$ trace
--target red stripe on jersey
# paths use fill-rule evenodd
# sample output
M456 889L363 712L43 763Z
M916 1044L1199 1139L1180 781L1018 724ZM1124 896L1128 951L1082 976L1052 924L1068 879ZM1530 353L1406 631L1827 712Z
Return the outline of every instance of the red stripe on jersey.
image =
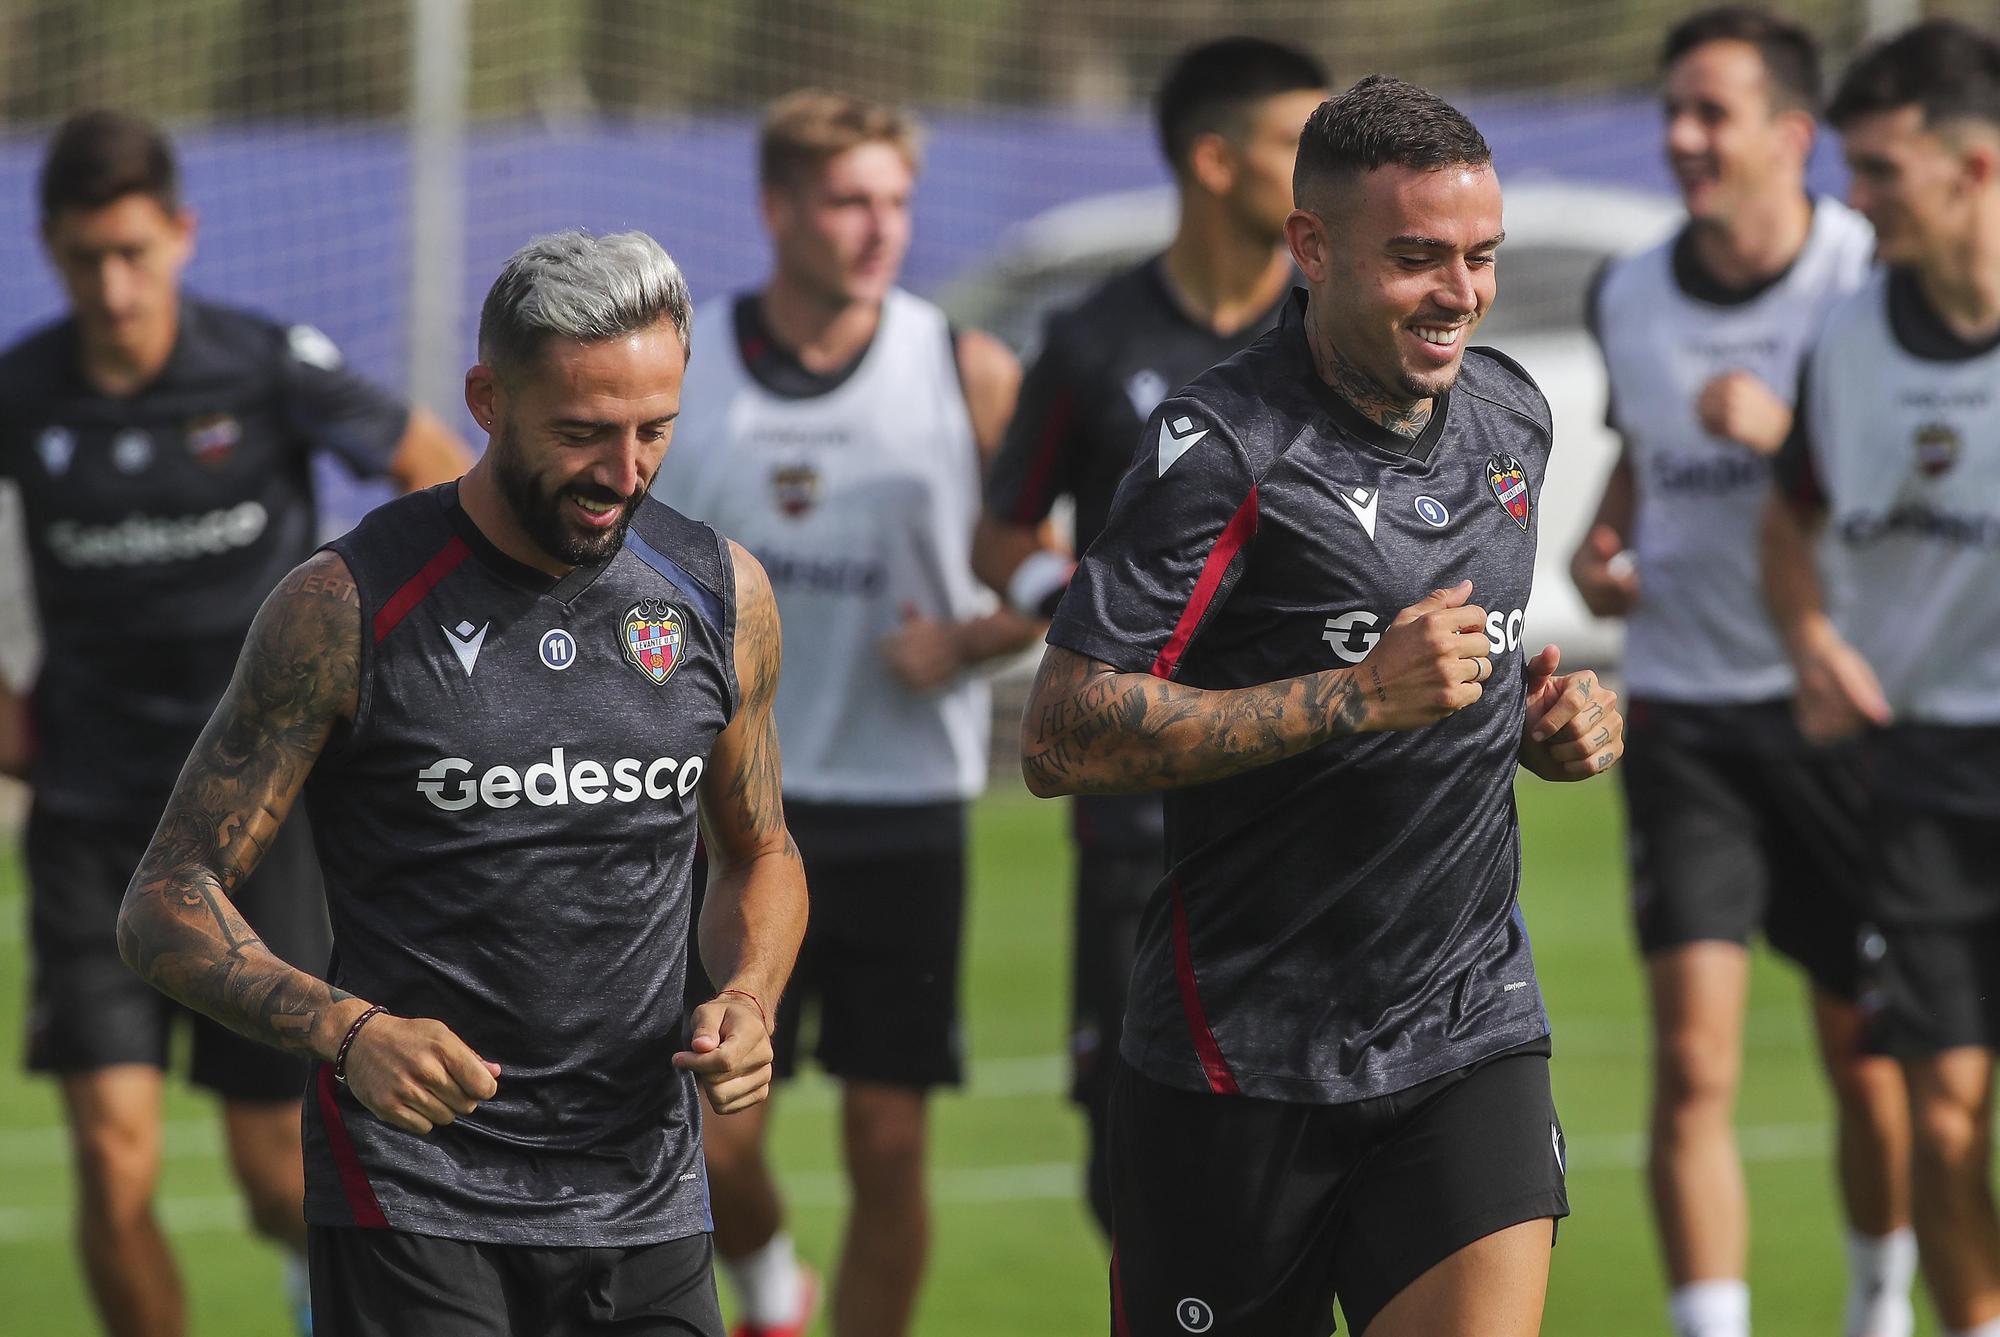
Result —
M1010 518L1018 525L1035 524L1048 513L1052 499L1047 493L1056 463L1075 408L1075 395L1071 388L1065 387L1044 420L1027 477L1012 509Z
M454 534L444 547L435 555L385 603L375 616L373 627L374 642L380 643L422 600L425 596L469 555L470 549L461 537Z
M1129 1323L1126 1317L1121 1281L1117 1240L1114 1234L1110 1270L1114 1337L1130 1337Z
M1200 998L1192 960L1188 921L1179 883L1176 879L1171 885L1172 901L1172 931L1177 981L1192 1042L1212 1092L1219 1094L1240 1094L1239 1088L1224 1058L1206 1017Z
M316 1086L322 1122L341 1183L356 1225L368 1228L388 1228L388 1223L352 1143L337 1103L332 1065L319 1063Z
M1191 596L1171 636L1150 667L1150 674L1164 678L1171 677L1222 581L1231 562L1256 531L1258 524L1258 493L1254 485L1222 532L1202 568Z

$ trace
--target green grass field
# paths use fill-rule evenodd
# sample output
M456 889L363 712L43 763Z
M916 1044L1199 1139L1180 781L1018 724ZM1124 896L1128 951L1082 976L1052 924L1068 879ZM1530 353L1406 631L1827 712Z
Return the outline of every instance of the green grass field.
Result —
M937 1101L933 1160L936 1227L931 1273L917 1328L932 1337L1104 1333L1104 1253L1075 1191L1081 1125L1061 1095L1069 878L1061 808L1010 790L979 805L966 1000L973 1078L966 1090ZM1521 794L1526 840L1526 911L1555 1028L1554 1083L1569 1137L1572 1216L1560 1232L1545 1333L1558 1337L1664 1333L1662 1288L1640 1182L1645 1052L1639 979L1624 911L1617 803L1611 784L1552 787L1524 777ZM1741 1115L1754 1215L1751 1275L1758 1337L1826 1337L1837 1332L1842 1294L1841 1230L1830 1181L1828 1102L1812 1060L1799 980L1767 957L1757 962ZM93 1324L68 1236L69 1187L53 1089L21 1075L25 905L13 851L0 852L0 1334L88 1334ZM243 1228L206 1100L182 1089L170 1099L163 1210L187 1271L195 1331L205 1337L270 1337L285 1332L277 1257ZM779 1097L775 1153L791 1194L795 1232L806 1255L825 1266L839 1225L840 1199L829 1087L806 1078ZM1926 1311L1919 1332L1937 1331Z

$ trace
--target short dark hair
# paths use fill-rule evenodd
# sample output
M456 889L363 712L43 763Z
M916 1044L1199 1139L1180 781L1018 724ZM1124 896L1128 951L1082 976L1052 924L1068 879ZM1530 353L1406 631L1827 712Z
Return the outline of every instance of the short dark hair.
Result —
M1766 72L1774 107L1815 111L1819 103L1821 74L1818 43L1805 27L1757 7L1731 4L1703 10L1681 21L1668 32L1660 55L1662 73L1694 49L1717 41L1736 41L1755 47Z
M1310 116L1303 131L1294 173L1294 199L1302 209L1308 188L1337 177L1362 173L1390 165L1426 171L1456 165L1479 165L1491 162L1491 151L1480 132L1461 112L1425 89L1390 76L1376 74L1365 77L1347 91L1322 103Z
M116 110L100 109L74 113L58 127L46 151L39 179L39 197L44 222L66 209L98 209L133 193L152 197L170 214L180 206L178 171L171 143L157 126L138 116Z
M1328 88L1331 77L1325 65L1312 55L1292 47L1257 37L1229 36L1193 46L1179 55L1159 87L1154 106L1161 151L1175 171L1184 167L1195 139L1206 133L1229 133L1250 105L1280 94Z
M1934 19L1916 25L1866 50L1843 75L1828 109L1828 119L1838 128L1862 116L1917 105L1927 126L1969 117L2000 127L2000 43L1969 25L1946 19Z

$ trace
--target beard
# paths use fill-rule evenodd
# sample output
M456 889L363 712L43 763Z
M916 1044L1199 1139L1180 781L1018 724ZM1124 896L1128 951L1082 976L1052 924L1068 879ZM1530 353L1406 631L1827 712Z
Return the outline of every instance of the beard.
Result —
M643 487L627 498L606 489L585 483L551 487L532 470L511 423L504 425L494 442L494 475L502 495L529 538L553 558L573 566L590 564L610 557L623 543L627 529L646 493ZM598 503L623 503L619 516L607 530L588 529L568 517L570 496Z

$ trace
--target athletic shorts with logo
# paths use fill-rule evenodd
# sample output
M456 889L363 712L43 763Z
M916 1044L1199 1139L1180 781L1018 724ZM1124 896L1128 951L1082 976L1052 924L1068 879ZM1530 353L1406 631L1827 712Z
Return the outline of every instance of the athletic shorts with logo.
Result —
M616 1334L620 1337L721 1337L724 1332L713 1275L712 1240L707 1233L637 1247L537 1247L473 1242L381 1229L314 1226L307 1231L314 1337L582 1337L586 1334Z
M1620 771L1627 815L1633 910L1639 946L1648 955L1706 940L1746 944L1760 929L1771 946L1800 965L1818 990L1853 1001L1860 992L1860 954L1864 933L1858 874L1867 857L1863 834L1865 796L1858 758L1850 751L1813 749L1799 737L1785 701L1713 707L1643 700L1632 702L1627 718L1627 749Z
M174 1018L185 1018L192 1030L190 1080L228 1099L299 1100L307 1081L307 1062L250 1040L169 1000L123 964L116 940L116 920L125 891L153 835L154 823L54 813L39 804L31 812L24 842L31 897L33 960L27 1065L34 1071L72 1073L131 1063L166 1067ZM330 942L321 878L310 830L302 812L292 814L252 875L231 895L234 903L268 946L288 963L318 976L327 970Z
M1360 1334L1396 1295L1437 1263L1480 1238L1525 1221L1567 1216L1563 1137L1549 1088L1546 1036L1400 1092L1352 1103L1315 1105L1180 1090L1154 1082L1121 1061L1113 1080L1110 1150L1115 1237L1111 1276L1113 1337L1323 1337L1333 1331L1336 1297L1349 1332Z
M801 854L812 902L806 935L774 1024L775 1074L786 1079L797 1071L801 1046L810 1043L813 1057L830 1076L921 1089L960 1084L964 1075L958 987L966 880L966 808L961 802L893 806L807 803L787 800L786 822ZM691 958L686 1001L690 1009L713 996L713 986L699 960ZM892 1035L883 1029L886 1017L896 1019ZM698 867L694 886L701 888L706 874Z

